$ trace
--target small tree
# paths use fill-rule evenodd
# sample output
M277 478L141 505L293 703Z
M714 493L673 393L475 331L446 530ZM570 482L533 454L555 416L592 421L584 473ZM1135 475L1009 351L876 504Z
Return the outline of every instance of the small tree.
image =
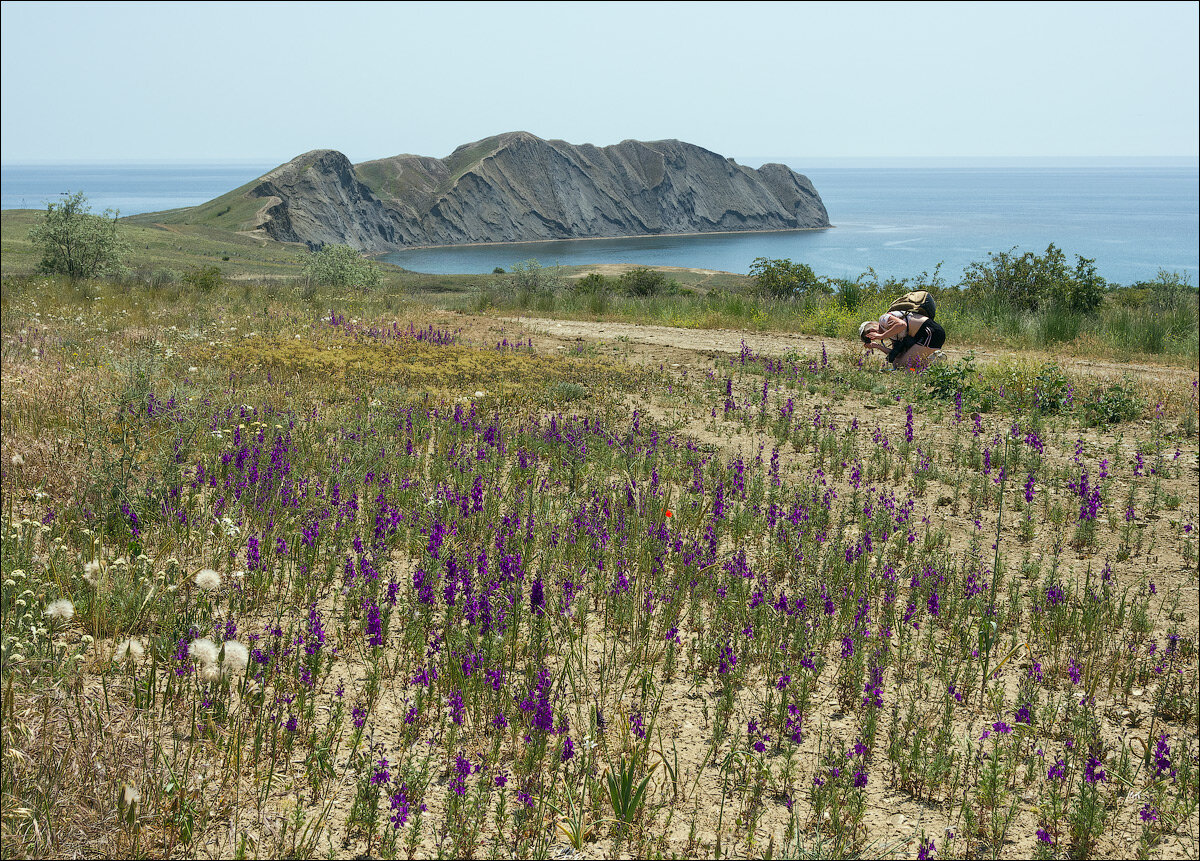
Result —
M45 274L62 274L75 278L92 278L118 271L122 256L129 252L129 245L119 237L117 231L118 213L110 209L99 215L93 214L83 192L77 192L56 203L49 203L42 221L30 230L28 237L32 244L42 252L42 259L38 268Z
M551 267L545 267L536 259L530 259L512 265L510 269L512 286L519 292L531 294L535 293L552 292L565 287L565 280L560 266L556 264Z
M760 293L777 298L791 298L803 295L828 294L833 291L830 284L816 275L810 266L803 263L796 263L788 259L771 259L759 257L753 261L749 273L755 280L756 287Z
M358 250L346 245L324 245L318 250L307 255L304 265L304 275L311 282L322 285L340 287L358 287L368 290L378 288L381 282L380 274Z

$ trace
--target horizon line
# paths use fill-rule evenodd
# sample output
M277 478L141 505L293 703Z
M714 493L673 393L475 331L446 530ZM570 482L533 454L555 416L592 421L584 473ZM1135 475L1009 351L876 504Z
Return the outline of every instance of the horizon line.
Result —
M926 162L1070 162L1173 162L1200 163L1200 154L1185 155L911 155L897 156L885 155L853 156L792 154L788 155L751 155L729 156L736 161L757 161L765 163L777 160L860 163L877 162L909 163ZM0 167L51 166L158 165L236 165L283 164L290 159L281 162L272 157L201 158L33 158L26 160L7 160L0 163Z

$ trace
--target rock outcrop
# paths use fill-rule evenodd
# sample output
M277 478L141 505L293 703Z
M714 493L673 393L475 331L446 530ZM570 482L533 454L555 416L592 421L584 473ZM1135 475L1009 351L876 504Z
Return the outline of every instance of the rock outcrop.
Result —
M352 165L343 154L330 150L311 151L272 171L238 192L244 197L264 199L254 225L243 225L282 241L345 244L373 253L413 246L829 227L825 206L807 178L778 163L754 170L697 146L675 140L644 142L630 140L611 146L575 145L516 131L464 145L444 159L406 155Z

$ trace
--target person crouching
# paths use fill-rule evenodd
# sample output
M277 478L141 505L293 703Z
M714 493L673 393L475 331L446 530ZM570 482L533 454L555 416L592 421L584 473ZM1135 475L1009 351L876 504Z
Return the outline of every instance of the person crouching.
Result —
M934 320L919 313L888 311L877 320L863 322L859 328L859 336L867 350L877 350L885 353L887 361L893 369L922 371L945 343L946 336L943 327ZM891 346L885 345L883 341L889 341Z

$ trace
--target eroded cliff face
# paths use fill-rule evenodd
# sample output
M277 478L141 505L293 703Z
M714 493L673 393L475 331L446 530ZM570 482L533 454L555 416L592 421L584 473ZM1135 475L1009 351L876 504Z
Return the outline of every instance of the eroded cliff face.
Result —
M278 241L303 242L312 246L327 244L343 244L366 250L384 249L398 245L396 228L391 214L369 188L357 179L354 167L342 153L331 150L316 150L304 154L264 175L247 194L264 200L264 207L259 213L259 229Z
M347 244L369 253L413 246L749 230L774 230L829 227L828 217L821 199L807 178L778 163L752 170L700 147L674 140L651 142L627 141L604 148L543 139L518 131L465 145L444 159L405 155L353 165L340 153L330 150L309 152L263 176L248 194L266 199L257 227L275 239L319 245L325 243Z

